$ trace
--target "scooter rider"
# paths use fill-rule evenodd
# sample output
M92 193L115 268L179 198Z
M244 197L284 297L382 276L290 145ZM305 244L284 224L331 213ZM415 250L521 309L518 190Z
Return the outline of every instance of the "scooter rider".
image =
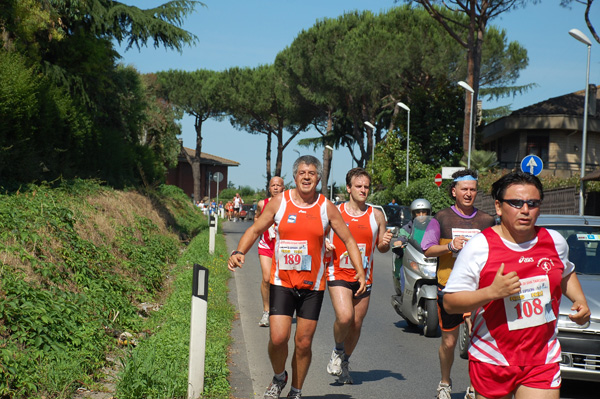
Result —
M402 226L398 234L398 241L393 245L396 246L400 245L404 248L407 244L409 238L412 234L415 240L420 244L424 234L427 223L427 218L431 213L431 205L429 201L422 198L420 198L413 201L410 206L410 210L412 215L412 219L409 222Z

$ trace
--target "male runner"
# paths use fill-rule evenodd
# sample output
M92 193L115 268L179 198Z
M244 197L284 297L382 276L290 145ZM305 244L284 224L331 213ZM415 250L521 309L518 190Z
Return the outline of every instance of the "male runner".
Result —
M492 398L541 399L559 399L561 381L560 371L561 349L556 335L559 307L562 293L573 302L571 320L583 326L589 319L590 312L573 264L568 260L568 244L558 231L535 227L543 197L543 186L537 177L521 172L512 172L499 179L492 185L492 196L495 200L496 213L501 217L501 224L487 229L474 237L459 255L445 289L444 304L449 313L473 312L473 329L469 350L469 374L478 399Z
M288 355L288 342L291 335L292 319L296 312L296 328L292 361L292 386L287 398L299 399L312 357L311 347L323 299L325 286L323 256L325 252L325 232L331 227L343 241L347 248L359 282L358 296L365 292L365 276L360 253L355 241L335 205L317 192L316 188L322 173L322 165L316 157L307 155L299 158L294 162L293 173L296 187L272 198L264 208L261 217L246 230L228 261L228 268L232 271L244 264L244 255L254 243L271 225L275 224L276 238L275 251L271 268L270 287L270 338L268 346L269 357L275 374L271 383L264 395L265 399L278 398L287 382L286 362Z
M348 202L342 203L338 207L344 220L357 243L362 256L366 275L366 292L361 295L356 295L359 284L355 279L355 273L348 257L348 252L341 239L334 233L331 238L332 260L327 269L328 289L336 315L333 330L335 345L331 358L327 366L328 373L339 376L338 382L351 385L353 381L349 373L349 359L355 348L359 339L363 320L366 315L368 308L372 283L373 263L373 253L376 247L382 253L389 251L392 232L386 230L385 217L381 211L365 204L369 193L371 179L369 174L362 168L353 168L346 174L346 188L350 198Z
M269 327L269 300L270 278L271 266L275 243L275 229L272 224L263 234L260 239L258 245L259 260L261 265L262 273L261 293L263 304L263 314L259 322L259 326L264 327ZM269 197L258 202L255 220L259 218L264 206L269 202L271 198L284 191L284 181L280 176L271 177L269 184Z
M477 171L467 169L455 172L452 176L453 180L449 188L449 193L455 201L454 205L438 212L427 226L421 245L427 257L439 257L437 270L438 288L438 305L442 335L441 343L438 351L440 360L441 380L437 389L437 399L451 399L451 381L450 377L458 335L458 327L463 321L463 315L449 315L443 308L443 301L442 290L445 286L456 259L457 253L461 251L467 241L478 232L494 224L494 218L488 214L475 208L474 203L477 193ZM474 399L474 394L469 386L465 395L465 399Z

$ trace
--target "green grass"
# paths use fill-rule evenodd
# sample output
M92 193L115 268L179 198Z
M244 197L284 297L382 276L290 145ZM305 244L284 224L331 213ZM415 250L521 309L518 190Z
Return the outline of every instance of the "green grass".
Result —
M227 397L229 390L226 359L233 309L227 301L227 280L229 276L222 256L226 251L222 237L218 241L216 256L208 256L208 227L205 218L193 207L185 194L177 188L164 186L143 196L130 192L117 192L94 181L74 180L22 187L17 191L0 194L0 399L41 398L70 398L79 386L93 387L101 378L107 352L115 351L116 341L108 332L115 330L149 334L126 360L119 388L125 397L184 398L187 385L187 361L191 291L191 264L199 263L211 269L206 368L205 397ZM173 292L159 313L145 321L138 315L137 303L157 300L172 287Z
M218 235L214 257L208 254L208 232L205 231L193 239L183 256L179 259L177 267L173 274L174 281L172 293L160 311L152 316L147 327L155 334L138 345L130 354L124 363L123 371L119 377L116 396L120 399L149 398L187 398L191 302L192 268L195 262L209 269L209 283L207 325L207 336L203 398L229 398L230 386L227 380L229 373L227 358L231 325L234 315L234 310L227 297L227 281L230 275L226 266L226 249L223 237Z

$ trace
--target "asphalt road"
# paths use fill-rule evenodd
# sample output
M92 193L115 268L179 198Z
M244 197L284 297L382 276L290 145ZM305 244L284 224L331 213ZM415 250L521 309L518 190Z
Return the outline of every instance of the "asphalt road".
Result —
M303 399L397 398L434 399L440 377L437 350L441 339L424 337L419 329L410 328L396 313L389 302L394 291L391 275L391 251L385 254L375 253L374 285L369 310L364 323L360 341L350 360L351 374L354 380L354 385L340 385L325 370L334 344L332 330L335 317L329 297L326 293L318 326L313 343L313 360L303 390ZM246 257L246 263L242 269L237 269L230 281L230 299L239 312L239 318L235 321L232 335L234 341L231 354L231 381L234 398L245 399L261 398L273 375L267 353L268 329L259 327L258 322L262 313L260 290L261 273L255 244L251 251ZM568 399L599 398L600 384L564 381L560 398ZM462 399L468 383L468 362L457 355L452 372L453 388L452 399ZM235 249L240 237L251 222L226 222L222 225L229 251ZM293 348L293 337L290 341L290 359ZM288 395L289 383L281 397ZM291 371L289 358L287 370Z

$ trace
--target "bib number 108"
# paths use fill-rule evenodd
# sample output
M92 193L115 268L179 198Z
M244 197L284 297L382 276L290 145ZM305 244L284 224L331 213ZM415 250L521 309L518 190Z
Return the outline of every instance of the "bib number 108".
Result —
M540 315L544 312L544 308L540 299L536 297L535 299L521 302L514 307L517 313L517 319L520 319L532 317L534 315Z

